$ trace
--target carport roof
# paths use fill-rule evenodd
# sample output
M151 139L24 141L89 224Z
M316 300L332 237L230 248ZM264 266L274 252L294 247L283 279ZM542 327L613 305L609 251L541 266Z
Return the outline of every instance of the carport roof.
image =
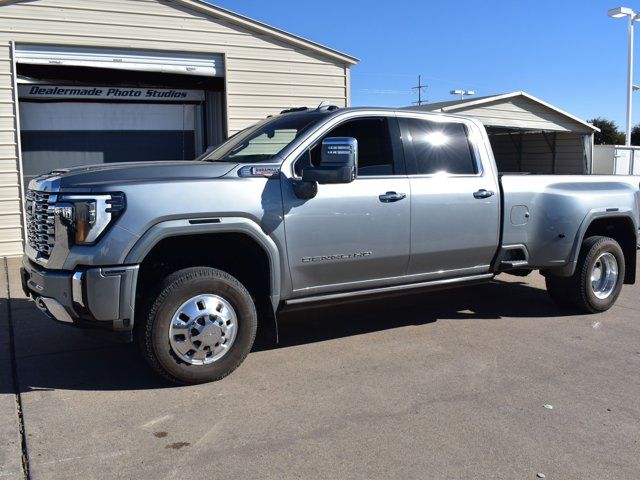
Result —
M325 56L345 63L349 65L355 65L359 59L336 50L308 40L298 36L247 17L214 5L204 0L170 0L177 4L181 4L187 7L215 17L223 19L259 33L268 35L299 47L305 48Z
M431 103L420 106L414 106L405 108L427 111L458 114L475 116L474 113L490 104L500 104L513 103L519 100L530 105L535 104L556 117L565 119L571 124L577 124L584 129L592 132L600 131L597 127L575 116L523 91L518 91L510 93L448 101ZM531 128L536 128L554 130L571 130L565 127L559 128L549 127L545 128L539 120L534 121L523 118L518 118L511 112L507 115L497 112L491 115L483 116L478 115L478 119L488 126L510 127L512 122L514 128L527 128L527 123L531 123Z

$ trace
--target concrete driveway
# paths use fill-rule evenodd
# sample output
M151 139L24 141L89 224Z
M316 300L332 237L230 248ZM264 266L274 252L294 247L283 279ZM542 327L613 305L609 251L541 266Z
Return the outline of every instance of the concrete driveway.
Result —
M33 479L106 478L207 478L268 479L272 478L533 479L541 472L549 479L637 479L640 471L640 286L626 286L616 306L604 315L586 316L560 310L547 298L540 275L519 278L504 275L489 284L458 290L290 314L282 321L280 346L264 341L235 373L221 382L194 387L173 387L154 377L132 346L106 343L45 319L20 292L16 260L10 260L0 282L3 295L0 330L0 478L21 478L26 468ZM5 278L9 278L10 302L6 301ZM20 425L24 425L24 439L21 443Z

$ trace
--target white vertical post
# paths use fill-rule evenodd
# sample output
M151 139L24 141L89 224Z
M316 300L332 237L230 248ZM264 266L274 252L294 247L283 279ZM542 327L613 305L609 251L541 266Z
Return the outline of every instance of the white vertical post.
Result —
M627 112L626 125L625 146L631 146L632 112L633 75L633 63L634 41L634 23L636 19L636 15L629 15L628 39L629 43L628 50L628 61L627 96Z

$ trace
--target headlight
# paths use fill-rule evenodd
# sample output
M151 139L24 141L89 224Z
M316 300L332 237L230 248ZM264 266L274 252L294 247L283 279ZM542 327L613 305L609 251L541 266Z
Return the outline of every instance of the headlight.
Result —
M125 209L125 199L123 194L112 194L110 195L61 195L55 207L55 214L67 228L68 232L73 239L75 244L82 245L93 245L103 233Z

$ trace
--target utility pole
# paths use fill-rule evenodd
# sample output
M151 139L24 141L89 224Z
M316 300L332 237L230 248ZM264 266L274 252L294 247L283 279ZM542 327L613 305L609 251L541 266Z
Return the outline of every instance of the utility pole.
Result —
M412 88L412 90L417 90L418 96L418 101L412 103L418 105L416 106L420 106L427 102L427 100L422 98L423 90L424 89L428 88L428 85L423 85L421 79L421 75L419 75L418 78L418 84L417 86Z

